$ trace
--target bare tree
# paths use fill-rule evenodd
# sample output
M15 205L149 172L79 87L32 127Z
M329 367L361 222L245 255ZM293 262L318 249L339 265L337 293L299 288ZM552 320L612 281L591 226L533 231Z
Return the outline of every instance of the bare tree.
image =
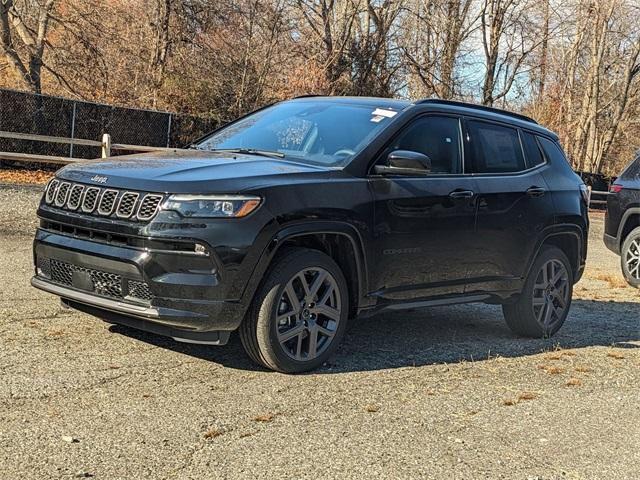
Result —
M24 4L22 10L17 10L13 0L0 0L0 48L6 59L23 88L36 93L40 93L42 89L41 77L43 61L53 6L56 0L45 0L41 3L35 3L32 7L35 11L30 13ZM33 17L33 22L29 21L29 12Z

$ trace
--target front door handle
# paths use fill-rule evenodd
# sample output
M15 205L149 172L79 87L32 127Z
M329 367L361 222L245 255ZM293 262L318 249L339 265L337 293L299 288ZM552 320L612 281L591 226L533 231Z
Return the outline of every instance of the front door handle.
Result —
M539 197L545 194L546 190L542 187L532 186L526 190L527 195L531 197Z
M470 190L453 190L448 196L454 199L468 199L473 197L474 196L474 192Z

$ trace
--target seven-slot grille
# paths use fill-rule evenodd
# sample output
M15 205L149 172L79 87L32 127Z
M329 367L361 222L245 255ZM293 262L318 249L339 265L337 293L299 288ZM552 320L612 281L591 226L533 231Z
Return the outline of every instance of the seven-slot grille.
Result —
M122 219L136 219L142 221L149 221L155 216L164 197L162 194L132 192L109 188L90 186L53 179L47 186L44 198L46 204L70 210L79 210L85 213L107 216L114 215Z
M74 275L83 274L90 279L88 290L85 283L81 289L103 296L119 299L141 300L147 303L153 299L153 295L147 283L134 280L128 280L120 275L100 270L92 269L54 259L39 257L37 259L38 273L52 282L61 285L77 288L74 284Z

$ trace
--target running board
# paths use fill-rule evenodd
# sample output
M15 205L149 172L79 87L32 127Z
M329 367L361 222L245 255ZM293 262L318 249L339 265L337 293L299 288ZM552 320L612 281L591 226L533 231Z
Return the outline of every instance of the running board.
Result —
M453 305L469 303L485 302L493 297L488 294L480 294L478 295L471 295L420 300L412 300L404 302L396 302L380 304L370 309L362 311L359 316L365 317L388 311L396 311L410 309Z

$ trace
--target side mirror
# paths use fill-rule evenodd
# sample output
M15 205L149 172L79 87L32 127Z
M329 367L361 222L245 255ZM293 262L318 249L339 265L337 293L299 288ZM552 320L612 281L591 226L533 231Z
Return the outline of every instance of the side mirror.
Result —
M397 150L392 152L387 156L387 165L376 165L374 169L376 173L383 175L406 175L410 176L421 175L428 175L431 171L431 159L426 155L418 152L406 150Z

